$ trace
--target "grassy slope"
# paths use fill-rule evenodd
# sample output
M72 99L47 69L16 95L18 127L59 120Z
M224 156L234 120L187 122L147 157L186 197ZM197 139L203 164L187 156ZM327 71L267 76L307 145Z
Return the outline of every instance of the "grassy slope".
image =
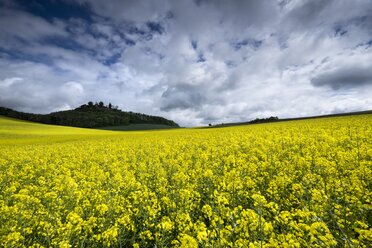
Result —
M153 124L128 124L130 125L112 126L97 128L103 130L122 131L128 131L143 130L147 130L166 129L171 129L176 128L178 127L167 126L169 125Z
M124 129L128 126L122 126L122 129L116 129L116 131L112 131L108 128L115 128L113 127L109 127L105 130L72 127L53 125L43 124L11 118L3 116L0 116L0 146L24 144L26 145L33 144L48 144L74 141L95 140L111 138L116 139L141 136L145 133L152 133L156 132L157 134L171 131L182 130L177 128L169 129L159 129L164 125L157 125L158 130L147 130L150 126L155 129L154 125L140 124L129 125L133 129ZM127 132L116 132L120 130L122 131L127 130L133 130L130 134ZM142 125L142 131L140 128Z
M34 144L54 142L64 142L74 140L86 139L91 138L96 138L114 134L106 131L61 126L58 126L42 124L26 121L0 116L0 145L15 144Z

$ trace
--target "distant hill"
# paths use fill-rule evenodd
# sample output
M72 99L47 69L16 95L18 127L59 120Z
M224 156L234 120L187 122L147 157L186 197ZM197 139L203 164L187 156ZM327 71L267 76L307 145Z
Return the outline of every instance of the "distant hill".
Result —
M55 112L48 114L35 114L16 111L8 108L0 107L0 115L30 121L47 124L68 126L90 128L94 128L119 126L123 126L133 124L151 124L162 125L172 127L179 127L179 125L173 121L158 116L154 116L138 113L121 111L118 108L111 105L105 106L103 102L95 103L90 102L72 110Z

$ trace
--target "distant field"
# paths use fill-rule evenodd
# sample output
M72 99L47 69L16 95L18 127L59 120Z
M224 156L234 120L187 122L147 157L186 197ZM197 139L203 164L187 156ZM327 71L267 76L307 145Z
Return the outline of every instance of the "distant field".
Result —
M180 129L122 132L44 125L0 117L0 247L221 247L372 247L372 115L350 116L294 121L210 129Z
M103 130L122 131L144 130L166 129L172 129L177 127L175 127L166 125L156 124L131 124L127 125L117 126L112 126L97 128Z
M344 116L361 115L370 115L372 114L372 110L368 110L366 111L352 112L333 114L314 116L301 117L293 118L280 118L282 119L267 120L270 118L262 119L258 119L245 122L226 123L216 124L215 124L211 126L201 127L204 128L212 128L229 127L233 126L258 124L265 123L282 122L300 120L306 120L324 118L340 117Z

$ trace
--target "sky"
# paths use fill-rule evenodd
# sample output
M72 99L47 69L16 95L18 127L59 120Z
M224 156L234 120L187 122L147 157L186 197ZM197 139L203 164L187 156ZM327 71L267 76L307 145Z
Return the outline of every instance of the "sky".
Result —
M175 121L183 126L191 126L243 121L274 116L281 118L328 114L372 109L372 0L165 0L161 1L141 0L0 0L0 106L33 113L44 113L75 108L89 101L111 103L123 110L162 116Z

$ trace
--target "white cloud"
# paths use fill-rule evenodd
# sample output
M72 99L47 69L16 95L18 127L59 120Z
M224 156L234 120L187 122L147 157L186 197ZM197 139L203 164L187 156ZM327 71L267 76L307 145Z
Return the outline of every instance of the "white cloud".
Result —
M17 77L14 77L10 78L5 78L4 80L0 80L0 87L7 88L17 83L18 82L24 81L23 80L23 78Z

